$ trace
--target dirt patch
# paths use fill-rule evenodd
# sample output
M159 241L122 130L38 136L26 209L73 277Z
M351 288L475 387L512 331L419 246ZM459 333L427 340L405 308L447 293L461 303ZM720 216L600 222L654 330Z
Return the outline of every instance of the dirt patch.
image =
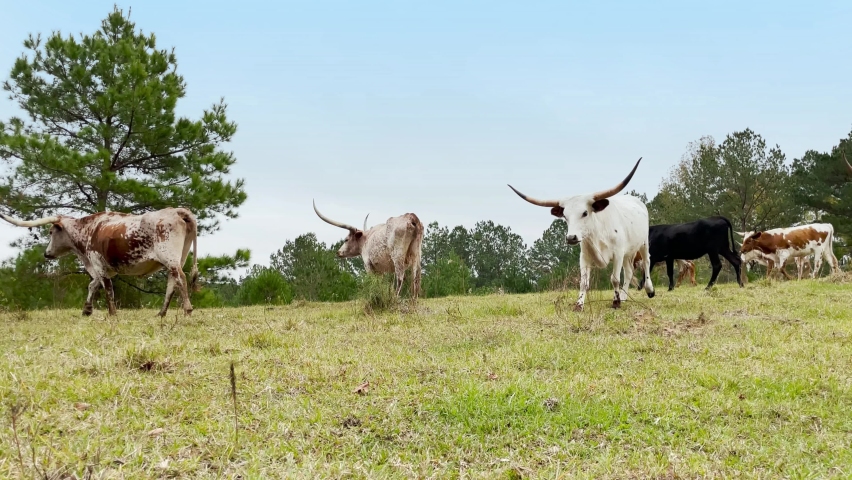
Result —
M711 323L710 316L702 312L697 317L688 317L677 320L663 320L659 319L650 311L643 311L634 315L634 328L637 333L644 334L659 335L667 337L673 337L682 335L688 332L699 331Z

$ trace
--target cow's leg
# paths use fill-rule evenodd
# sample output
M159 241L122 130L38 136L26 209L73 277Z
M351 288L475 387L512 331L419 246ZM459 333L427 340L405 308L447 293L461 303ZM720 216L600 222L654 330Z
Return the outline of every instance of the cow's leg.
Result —
M395 263L395 291L397 296L401 295L401 290L403 286L405 274L405 269L404 265L399 264Z
M412 267L413 273L413 279L411 289L412 298L417 299L419 296L421 285L421 277L422 269L419 262Z
M689 266L690 277L691 285L693 286L697 286L696 277L696 268L694 263L690 263ZM737 280L740 281L742 280Z
M772 271L775 265L774 261L770 259L766 259L766 270L767 268L766 274L766 278L771 280L772 276Z
M685 262L681 261L678 264L678 276L676 282L676 287L680 287L683 279L688 272L688 266Z
M165 294L164 303L158 315L162 317L166 316L168 311L171 300L174 293L175 285L178 281L178 276L173 274L173 270L169 268L166 290Z
M712 252L708 254L712 267L712 271L711 278L706 288L709 290L715 283L720 272L722 268L721 259L720 261L719 256L716 252Z
M620 289L621 291L621 277L624 258L616 256L613 260L613 268L611 276L611 282L614 292L614 297L612 305L612 308L620 308L621 304Z
M114 296L114 290L112 281L108 278L103 278L103 287L106 294L108 305L108 311L109 315L115 315L117 314Z
M640 269L640 261L636 261L631 263L633 268L634 274L627 289L631 286L637 287L637 289L641 289L640 284L640 276L637 274ZM641 256L640 259L641 261Z
M581 253L580 264L580 276L579 295L577 303L575 304L574 311L582 311L584 306L586 295L589 289L590 284L591 268L587 267Z
M643 274L639 281L638 289L641 290L644 288L645 282L645 277L650 278L650 274L651 272L647 270L653 270L655 264L654 262L650 262L650 266L645 268L643 268ZM644 274L647 272L647 275Z
M740 287L744 287L742 276L743 275L742 268L743 263L741 258L735 253L731 251L722 251L721 253L724 258L730 263L734 270L736 275L737 281ZM695 276L694 265L692 274L693 278L693 285L695 285Z
M619 291L620 293L620 297L622 301L627 300L628 296L628 292L630 284L633 280L634 276L634 267L632 261L633 255L624 258L623 269L623 282Z
M93 301L98 291L102 285L101 279L96 277L92 279L92 280L88 286L88 295L81 315L87 316L91 315L93 311Z
M823 257L828 257L829 253L828 254L828 249L824 249L821 255L815 255L814 267L811 273L811 278L816 278L818 273L821 269ZM828 262L831 262L830 258Z
M180 290L182 303L182 307L184 311L185 315L190 316L193 310L193 308L190 299L187 279L185 274L181 268L175 268L179 275L178 279L179 283L178 287Z
M644 286L645 280L645 275L643 262L640 262L640 265L635 267L636 272L642 271L642 275L641 276L637 274L635 278L638 280L637 288L638 290L642 290Z
M647 242L640 247L640 254L642 261L644 273L642 283L648 297L652 299L655 295L654 287L650 277L653 266L652 258L651 258Z
M786 261L788 260L789 256L782 251L778 256L778 268L781 272L786 278L788 280L793 280L786 270Z
M673 273L674 265L674 259L671 258L667 258L666 261L667 274L669 281L669 286L668 290L671 291L675 288Z

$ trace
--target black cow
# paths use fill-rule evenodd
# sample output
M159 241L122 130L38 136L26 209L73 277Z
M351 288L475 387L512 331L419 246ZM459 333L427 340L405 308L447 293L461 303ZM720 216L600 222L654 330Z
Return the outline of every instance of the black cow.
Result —
M741 276L741 259L735 252L738 248L734 241L732 225L727 218L720 216L715 216L683 224L657 225L649 227L649 247L651 259L651 271L656 263L665 261L669 280L669 291L674 289L673 269L675 260L694 260L708 254L712 267L712 275L707 289L713 286L722 267L719 255L725 258L734 267L739 285L743 287ZM644 275L638 286L641 290L644 279Z

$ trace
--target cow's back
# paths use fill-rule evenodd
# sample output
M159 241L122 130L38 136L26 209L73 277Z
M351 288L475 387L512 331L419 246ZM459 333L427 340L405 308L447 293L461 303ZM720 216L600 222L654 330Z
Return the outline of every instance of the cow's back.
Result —
M622 195L610 198L610 204L603 212L612 209L612 217L602 226L612 236L610 240L613 245L621 245L625 251L613 253L621 255L637 251L648 240L649 222L649 217L647 208L641 200L631 195Z

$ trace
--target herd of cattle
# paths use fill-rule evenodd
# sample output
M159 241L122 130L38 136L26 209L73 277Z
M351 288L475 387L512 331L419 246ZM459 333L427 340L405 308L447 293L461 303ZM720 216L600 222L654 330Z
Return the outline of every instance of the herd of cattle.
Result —
M582 311L589 288L592 269L613 265L611 280L614 291L613 308L619 308L638 269L643 273L637 284L652 299L656 293L649 274L657 263L666 262L670 291L674 288L674 264L678 262L681 280L687 273L695 285L695 260L707 254L713 269L708 289L715 283L722 267L721 256L734 268L739 285L743 287L741 266L755 261L766 266L768 276L775 267L790 279L783 266L791 257L797 263L799 280L810 256L815 257L811 277L819 272L824 258L835 273L840 269L833 251L834 230L831 224L814 224L754 232L735 232L744 237L739 255L735 252L734 230L728 218L717 216L682 224L649 226L648 208L636 196L615 196L627 186L641 162L641 157L627 177L613 188L595 193L548 200L530 197L508 185L520 197L532 204L551 208L551 214L568 222L567 244L580 246L580 293L574 310ZM82 315L92 314L94 296L102 287L106 292L109 314L116 314L112 280L117 275L146 276L165 268L168 276L164 302L158 315L165 316L175 289L179 290L185 315L193 312L188 290L197 284L197 219L187 208L167 208L139 215L110 212L102 212L80 218L53 216L31 221L24 221L0 214L5 221L20 227L37 227L50 224L50 239L44 254L49 260L73 253L92 277ZM361 256L368 274L395 274L395 294L400 295L406 271L412 270L411 294L416 299L420 290L423 225L415 214L407 213L367 229L367 217L362 229L332 220L320 213L314 204L314 211L322 221L350 231L337 256L346 258ZM193 262L189 282L183 270L191 245L193 249ZM852 166L844 157L850 176Z

